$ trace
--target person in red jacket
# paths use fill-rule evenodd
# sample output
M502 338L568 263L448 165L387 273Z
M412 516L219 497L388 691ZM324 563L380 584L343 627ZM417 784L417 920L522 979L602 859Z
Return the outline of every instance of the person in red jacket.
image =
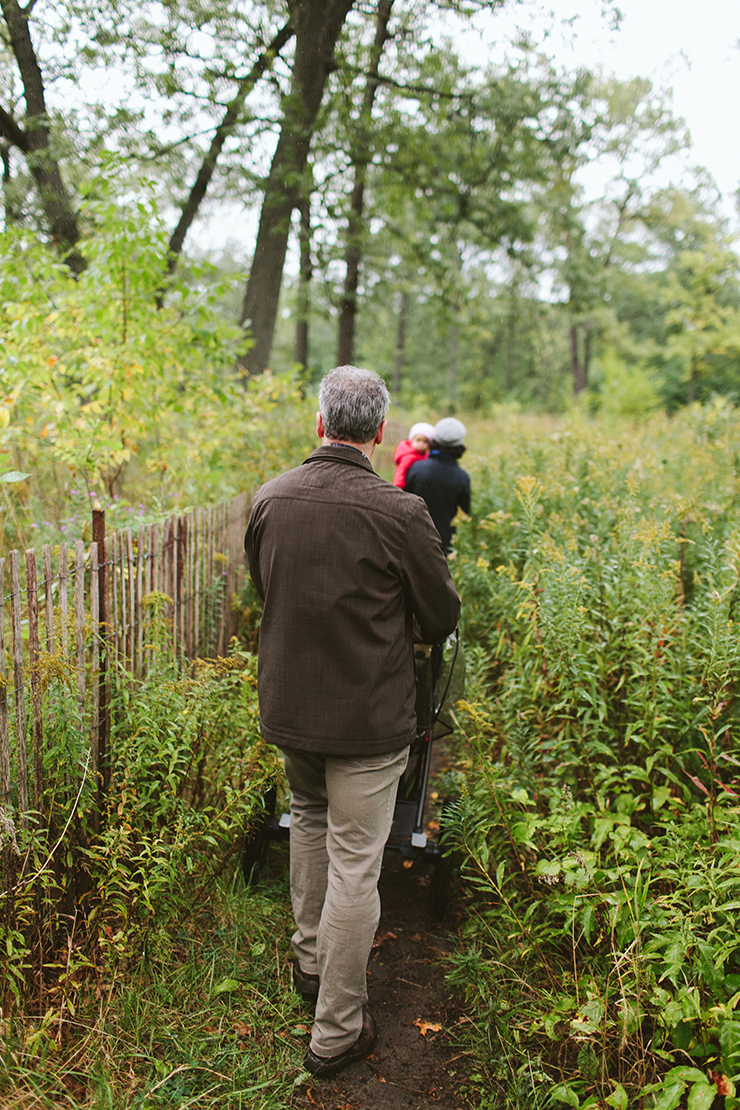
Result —
M400 442L396 448L394 455L394 461L396 468L393 480L393 485L404 489L407 471L414 462L427 458L431 445L434 430L433 426L427 423L421 422L413 425L410 429L408 438Z

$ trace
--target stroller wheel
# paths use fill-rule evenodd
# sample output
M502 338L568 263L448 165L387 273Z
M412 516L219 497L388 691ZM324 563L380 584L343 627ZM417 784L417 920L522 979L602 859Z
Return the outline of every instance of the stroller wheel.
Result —
M440 854L436 856L431 888L432 892L431 912L434 919L439 920L443 919L449 907L454 875L457 868L457 859L452 844L452 815L457 799L454 795L445 800L439 818L440 830L438 843L440 848Z
M257 808L245 834L242 856L242 867L245 883L250 886L258 881L266 863L269 840L269 818L274 814L277 797L277 789L273 786L263 796L261 806Z

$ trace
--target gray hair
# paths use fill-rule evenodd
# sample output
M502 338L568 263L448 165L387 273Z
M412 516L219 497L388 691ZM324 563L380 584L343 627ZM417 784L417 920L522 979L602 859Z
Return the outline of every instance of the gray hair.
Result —
M375 372L349 365L332 369L322 380L319 390L319 406L326 436L331 439L344 440L358 444L370 443L374 439L387 413L390 403L389 393L382 378Z

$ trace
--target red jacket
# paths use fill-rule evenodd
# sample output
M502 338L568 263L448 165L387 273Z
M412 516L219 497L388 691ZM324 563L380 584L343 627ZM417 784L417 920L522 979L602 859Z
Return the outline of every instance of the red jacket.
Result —
M406 474L411 465L415 462L428 458L428 452L423 452L417 451L411 446L411 442L407 439L400 442L397 447L394 454L394 463L396 463L396 470L393 479L393 485L403 489L405 486Z

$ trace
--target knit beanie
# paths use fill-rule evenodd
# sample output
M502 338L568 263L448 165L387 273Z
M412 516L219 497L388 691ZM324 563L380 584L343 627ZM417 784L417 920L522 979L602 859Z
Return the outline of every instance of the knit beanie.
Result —
M431 424L420 422L413 425L410 429L408 437L411 441L415 435L422 435L431 441L433 439L435 429Z
M449 447L462 446L466 435L466 428L463 423L455 418L449 417L439 420L433 430L433 439L436 446L443 447Z

